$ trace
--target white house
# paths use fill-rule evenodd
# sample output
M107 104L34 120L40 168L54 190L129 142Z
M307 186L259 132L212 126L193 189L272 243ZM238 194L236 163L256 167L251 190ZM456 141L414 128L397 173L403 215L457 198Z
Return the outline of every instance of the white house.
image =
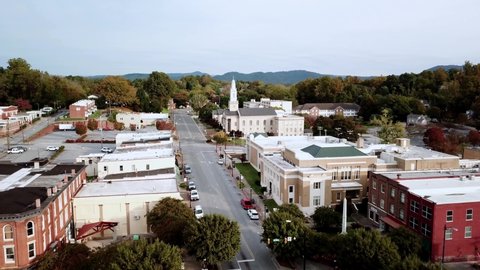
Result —
M285 113L290 114L292 113L292 101L280 100L270 100L270 98L261 98L258 102L253 99L252 100L243 102L243 107L246 108L269 108L280 109L284 111Z
M105 154L106 153L90 153L92 154L85 155L81 155L76 158L76 163L81 163L87 166L85 169L87 176L91 177L93 176L97 176L98 174L98 164L101 159Z
M133 124L138 130L147 126L155 125L157 120L168 120L168 114L164 113L151 113L125 112L121 112L116 115L116 121L124 124L127 129Z
M75 197L73 203L75 222L77 230L86 224L102 221L113 222L118 222L118 225L113 228L114 232L107 230L91 237L107 237L126 236L136 234L146 234L151 233L147 225L146 218L146 214L155 206L158 201L168 197L182 200L176 182L176 178L160 179L145 179L140 177L135 180L123 181L109 181L86 183Z

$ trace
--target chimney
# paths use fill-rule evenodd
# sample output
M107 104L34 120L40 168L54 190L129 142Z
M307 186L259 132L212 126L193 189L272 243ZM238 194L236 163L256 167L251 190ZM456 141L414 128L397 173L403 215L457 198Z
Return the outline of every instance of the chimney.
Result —
M57 189L58 191L57 186L55 186L52 188L52 192L53 194L57 193Z
M71 173L72 176L75 175L76 172L74 168L73 170L72 168Z
M53 194L52 193L50 188L47 188L47 197L49 197Z
M66 175L64 175L64 177L62 181L62 182L66 182L64 183L68 182L68 176Z
M410 145L410 139L406 138L397 138L397 145L405 149L408 149Z
M38 197L35 201L35 205L36 209L40 208L41 206L41 201Z
M366 147L364 145L364 138L360 136L357 140L357 148L362 148Z
M40 166L39 161L35 161L34 164L34 169L39 169Z

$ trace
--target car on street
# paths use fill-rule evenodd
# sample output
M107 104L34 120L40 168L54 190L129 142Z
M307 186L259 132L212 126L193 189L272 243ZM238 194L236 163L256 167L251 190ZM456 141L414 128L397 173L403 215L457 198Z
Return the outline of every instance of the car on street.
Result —
M25 150L21 148L17 147L14 147L7 150L8 155L9 154L17 154L25 152Z
M258 220L259 218L259 216L257 210L253 209L249 209L248 208L247 213L251 220Z
M46 149L48 151L58 151L59 149L59 147L55 146L47 146Z
M188 184L188 190L196 190L196 185L194 181L189 181Z
M101 152L106 153L112 153L113 151L113 149L109 147L102 147L101 150Z
M219 158L217 162L219 165L223 165L224 163L224 159L223 158Z
M255 206L253 202L248 198L242 198L240 202L243 208L243 209L248 210L246 209L251 209L255 208Z
M204 215L202 207L200 205L196 205L198 206L195 206L194 211L195 217L198 219L202 218Z
M189 165L185 164L184 167L185 174L191 174L192 170L191 172L191 167Z
M190 200L193 201L199 200L199 194L197 190L191 190L190 193Z

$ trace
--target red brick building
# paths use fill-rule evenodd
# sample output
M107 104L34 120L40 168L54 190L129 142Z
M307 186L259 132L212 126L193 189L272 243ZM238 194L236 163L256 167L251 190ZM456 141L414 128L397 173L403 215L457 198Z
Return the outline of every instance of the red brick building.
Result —
M85 100L80 100L74 103L69 106L69 112L70 118L82 118L82 119L86 118L97 110L97 108L94 100L83 99Z
M54 248L61 242L67 242L74 239L74 225L72 215L72 199L86 180L85 166L81 165L58 165L49 170L26 168L19 167L13 165L0 165L0 245L2 249L0 253L0 269L23 269L29 267L35 260L39 256L49 249Z
M18 107L16 106L0 106L0 119L7 119L10 117L14 116L18 114Z
M480 230L476 225L480 220L480 173L458 171L432 171L372 173L370 177L369 192L368 214L370 219L379 225L380 229L385 231L402 226L407 227L422 236L431 245L431 259L438 262L444 257L446 261L457 261L478 260L480 256ZM445 246L445 254L442 253Z

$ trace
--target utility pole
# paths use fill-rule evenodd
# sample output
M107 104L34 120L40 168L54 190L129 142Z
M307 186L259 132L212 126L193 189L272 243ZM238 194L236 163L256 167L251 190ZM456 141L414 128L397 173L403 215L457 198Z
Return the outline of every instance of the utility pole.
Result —
M10 125L9 118L7 118L7 125L6 129L7 133L6 136L7 134L7 150L11 149L10 148L10 135L9 131L10 129Z

